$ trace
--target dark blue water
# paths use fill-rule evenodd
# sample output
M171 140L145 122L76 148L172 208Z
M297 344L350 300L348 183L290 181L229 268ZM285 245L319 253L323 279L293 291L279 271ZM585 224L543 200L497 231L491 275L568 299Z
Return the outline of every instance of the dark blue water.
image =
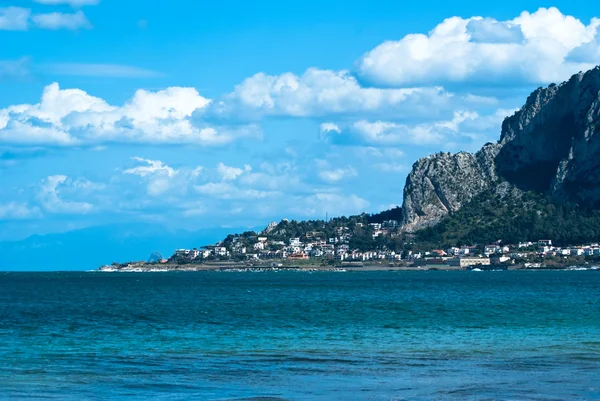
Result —
M0 399L100 400L109 399L207 400L253 399L323 400L600 400L600 272L430 272L381 272L311 273L293 272L247 273L0 273Z

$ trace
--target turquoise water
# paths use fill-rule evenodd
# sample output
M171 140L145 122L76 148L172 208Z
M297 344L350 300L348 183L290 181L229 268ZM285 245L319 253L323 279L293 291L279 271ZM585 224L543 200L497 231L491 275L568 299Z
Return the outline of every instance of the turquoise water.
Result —
M600 272L428 272L371 272L323 273L285 272L239 273L216 272L131 274L123 273L0 273L0 399L98 400L103 399L216 400L254 399L299 400L600 400Z

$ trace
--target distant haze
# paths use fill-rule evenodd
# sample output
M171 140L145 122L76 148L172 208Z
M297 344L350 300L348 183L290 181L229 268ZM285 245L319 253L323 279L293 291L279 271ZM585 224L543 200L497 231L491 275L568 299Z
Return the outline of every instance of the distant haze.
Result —
M43 236L33 236L20 241L10 242L0 242L0 271L49 271L88 270L95 269L105 264L135 260L146 260L152 252L159 252L165 257L169 257L176 248L191 248L212 244L224 238L226 234L247 231L247 228L224 228L204 229L192 232L183 230L169 230L159 225L145 224L123 224L88 228L59 234L51 234Z

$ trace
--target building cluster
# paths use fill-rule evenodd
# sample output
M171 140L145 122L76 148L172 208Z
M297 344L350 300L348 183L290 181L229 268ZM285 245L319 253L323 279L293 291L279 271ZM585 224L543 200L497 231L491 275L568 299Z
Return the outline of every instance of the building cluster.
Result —
M350 243L352 236L349 227L337 227L333 235L327 236L321 231L306 232L302 237L287 238L283 240L279 237L271 234L276 225L272 222L262 234L233 236L228 242L193 250L181 249L176 251L172 258L191 262L210 259L263 260L283 259L293 261L316 259L326 259L340 262L401 261L418 266L429 266L442 265L461 268L477 266L510 264L514 261L536 257L569 256L600 256L600 246L596 244L572 247L554 247L551 240L540 240L536 242L526 242L513 245L506 245L499 242L484 246L466 246L420 252L407 251L400 253L384 249L377 249L366 251L351 249ZM393 236L397 234L398 222L393 220L382 223L371 223L369 229L374 239L380 236Z
M511 264L518 260L526 260L534 258L567 257L587 256L592 257L600 257L600 244L593 244L569 247L554 247L551 240L540 240L536 242L525 242L514 245L504 245L500 242L482 247L475 246L453 247L446 250L435 250L428 252L407 252L407 258L412 259L415 265L428 266L443 265L447 266L464 267Z
M535 253L542 257L557 257L564 256L562 257L577 256L600 256L600 244L596 243L592 244L568 247L554 247L551 240L542 240L535 243L528 242L524 243L519 243L517 251L512 253L517 257L529 253L525 250L529 250L533 249L533 253ZM526 251L521 252L523 249Z
M302 237L293 237L282 240L270 235L278 224L272 222L261 234L246 236L241 235L233 236L227 246L222 242L214 246L209 246L191 250L185 249L176 250L172 258L181 261L193 262L205 259L218 259L234 257L238 259L257 260L285 259L290 260L307 260L313 258L325 258L340 261L398 260L400 260L402 255L393 251L385 250L375 250L364 252L352 249L349 244L353 235L348 227L338 227L330 237L319 231L306 232ZM373 223L368 225L373 239L382 236L395 236L399 225L396 220L391 220L381 223ZM361 222L356 226L364 226Z
M326 236L322 231L313 231L305 233L302 237L293 237L286 240L278 240L269 238L268 234L246 237L233 237L231 248L231 255L241 255L250 260L286 259L291 260L307 260L313 258L325 258L340 261L396 260L401 260L401 254L392 251L376 250L365 252L351 249L349 244L352 237L349 227L338 227L332 236ZM373 239L382 236L393 236L397 230L398 222L394 220L390 220L383 223L375 223L369 224ZM271 223L265 232L271 232L275 223ZM362 223L356 224L363 227Z

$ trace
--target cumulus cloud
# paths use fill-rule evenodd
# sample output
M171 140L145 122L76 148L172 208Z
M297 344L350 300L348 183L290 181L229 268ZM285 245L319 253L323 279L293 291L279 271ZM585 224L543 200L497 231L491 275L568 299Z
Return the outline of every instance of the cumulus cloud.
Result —
M236 179L240 176L246 172L250 172L252 169L250 165L245 165L243 169L234 167L228 166L221 162L217 166L217 171L222 181L231 181Z
M318 176L324 181L330 183L336 183L342 180L349 178L356 177L357 173L355 169L350 166L346 166L348 167L333 169L328 169L322 170L318 172Z
M158 196L168 192L171 194L178 193L186 193L188 185L198 178L203 170L203 166L198 166L192 169L183 167L178 169L171 167L163 161L146 159L138 157L131 158L139 164L137 166L123 170L123 174L141 177L146 186L146 191L149 196Z
M445 131L441 125L420 124L415 126L409 126L393 122L383 121L375 121L359 120L351 125L351 131L356 134L367 143L372 144L386 145L401 144L413 144L424 145L438 143L443 140Z
M211 101L201 96L194 88L174 87L154 92L139 89L131 99L121 106L114 106L79 89L61 89L56 82L45 88L40 103L11 106L0 110L0 142L22 145L43 145L62 146L97 145L102 143L119 142L132 143L216 145L225 144L242 137L255 137L259 135L258 129L252 125L231 128L210 126L192 117L193 113L207 106Z
M272 165L264 162L261 166L261 171L253 172L247 172L239 178L240 185L251 188L269 191L285 191L289 193L306 190L306 185L302 183L300 175L295 166L283 163L276 165Z
M29 9L18 7L0 7L0 30L28 30L28 24L31 13L31 10Z
M67 13L55 12L43 14L36 14L31 17L32 22L39 28L55 30L62 29L76 30L81 28L88 29L92 27L85 15L81 10L74 13Z
M85 214L89 213L93 210L94 206L88 202L76 201L68 201L62 198L63 192L78 195L78 192L84 192L97 188L97 185L85 180L73 180L64 175L54 175L46 178L42 183L38 195L38 199L45 211L52 213L79 214Z
M574 73L591 68L600 61L595 38L599 31L600 19L594 18L587 24L574 17L562 14L557 8L541 8L532 14L526 11L512 20L500 21L488 18L474 17L466 19L455 17L446 19L427 34L409 34L400 40L385 42L365 54L357 63L357 71L360 76L372 83L395 86L408 86L449 82L513 82L546 83L564 80ZM570 54L578 52L580 48L592 46L592 56L585 59L571 59Z
M76 8L84 6L91 6L99 4L101 0L34 0L36 3L48 5L60 5L65 4L70 6Z
M37 207L30 207L28 204L20 202L13 202L6 203L4 204L0 203L0 220L17 220L37 218L41 217L41 210Z
M124 170L124 174L130 174L137 175L143 177L159 173L160 174L164 174L169 177L176 175L176 170L170 167L161 161L157 160L153 160L145 159L138 157L133 157L133 159L144 164L128 169Z
M411 125L403 124L390 121L380 121L358 120L346 126L341 135L330 136L325 139L334 143L354 145L361 144L368 147L373 146L393 146L406 144L423 146L428 145L450 144L460 138L470 140L481 138L483 142L487 141L487 137L483 136L487 131L499 129L501 121L507 116L512 114L515 110L500 109L490 115L482 116L473 111L459 111L455 112L452 119L434 122ZM383 156L383 152L378 153Z
M270 116L315 117L337 114L376 114L391 113L412 117L416 114L430 114L440 108L448 108L452 95L438 87L387 89L362 87L354 76L347 71L335 71L310 68L301 76L289 73L274 76L260 73L246 79L220 101L214 103L211 108L212 113L222 117L255 118ZM327 125L321 128L334 128ZM460 99L453 99L456 103Z
M341 132L341 128L336 124L330 122L320 123L320 134L321 138L323 138L332 133L335 133L340 134Z

